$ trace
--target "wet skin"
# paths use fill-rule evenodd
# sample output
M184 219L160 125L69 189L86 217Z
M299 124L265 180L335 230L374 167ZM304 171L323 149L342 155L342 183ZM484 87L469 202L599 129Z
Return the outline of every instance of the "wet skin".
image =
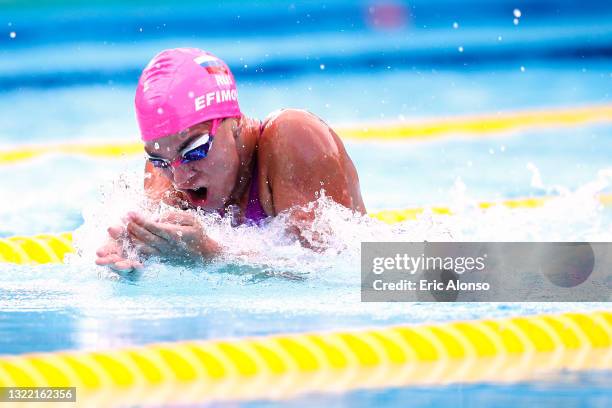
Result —
M145 168L145 191L149 199L176 207L176 211L159 220L148 219L142 214L132 212L127 215L127 225L108 228L110 241L98 250L96 263L123 271L141 268L141 263L126 259L122 251L122 240L129 239L143 257L156 256L169 259L200 258L209 259L222 252L222 246L207 236L201 225L192 214L181 210L198 207L205 211L215 211L233 205L243 214L247 206L255 156L257 160L259 196L262 207L268 216L274 216L286 210L290 212L289 232L301 239L301 230L306 228L315 215L299 208L316 200L321 190L334 201L363 215L366 210L361 196L357 172L341 141L335 132L316 116L305 111L288 109L268 119L260 136L260 122L246 117L224 119L218 128L211 148L206 158L167 169L156 168L149 162ZM212 122L208 121L194 126L183 132L145 143L145 151L150 155L169 160L176 160L182 148L202 134L210 130Z

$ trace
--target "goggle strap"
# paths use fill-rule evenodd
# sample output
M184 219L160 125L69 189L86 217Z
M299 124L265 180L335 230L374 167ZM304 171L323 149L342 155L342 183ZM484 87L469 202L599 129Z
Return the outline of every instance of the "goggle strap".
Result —
M216 118L212 120L212 123L210 133L209 131L210 136L212 136L216 135L216 132L220 124L220 120Z

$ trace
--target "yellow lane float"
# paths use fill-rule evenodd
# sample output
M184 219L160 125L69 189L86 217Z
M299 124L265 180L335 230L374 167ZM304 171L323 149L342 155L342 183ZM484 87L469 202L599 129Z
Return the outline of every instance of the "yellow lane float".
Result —
M417 385L435 385L484 381L502 382L544 378L560 370L612 370L612 311L570 313L404 326L221 340L187 341L97 351L68 351L0 357L0 387L77 387L77 405L91 407L187 404L226 400L283 399L311 392L344 392L357 389L373 389Z

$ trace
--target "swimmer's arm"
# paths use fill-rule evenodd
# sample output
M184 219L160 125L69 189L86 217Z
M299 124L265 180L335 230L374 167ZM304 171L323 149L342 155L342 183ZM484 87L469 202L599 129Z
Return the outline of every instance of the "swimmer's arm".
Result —
M181 260L189 258L194 259L211 259L221 254L222 248L218 243L207 235L195 215L179 211L169 213L159 220L153 220L135 212L128 213L127 232L138 253L143 257L158 256L170 260L174 259Z
M123 226L108 227L109 239L107 243L98 249L96 252L97 257L95 263L101 266L107 266L118 272L128 272L141 270L143 266L141 262L134 260L128 259L123 250L123 247L121 241L123 239L126 232Z
M346 161L350 161L340 141L329 127L312 115L294 111L284 120L277 120L276 125L263 134L260 141L260 157L262 157L264 180L259 182L269 184L260 186L262 205L269 215L275 215L283 211L291 209L292 231L305 243L302 231L310 228L314 217L314 211L306 211L298 208L317 200L321 190L325 191L326 196L338 203L359 213L366 213L359 192L359 182L351 162L348 167ZM357 196L351 193L357 191Z
M127 226L116 226L108 228L109 237L107 242L97 250L96 264L102 266L108 266L112 269L123 272L142 269L143 265L139 261L129 260L124 253L123 248L123 240L130 238L134 241L134 234L129 232L139 227L134 225L133 219ZM144 173L144 188L147 198L153 202L159 203L164 202L169 205L180 207L180 197L173 187L171 182L163 173L160 169L156 169L151 163L147 161ZM142 255L148 255L160 253L156 248L151 246L151 241L142 240L138 241L140 251Z

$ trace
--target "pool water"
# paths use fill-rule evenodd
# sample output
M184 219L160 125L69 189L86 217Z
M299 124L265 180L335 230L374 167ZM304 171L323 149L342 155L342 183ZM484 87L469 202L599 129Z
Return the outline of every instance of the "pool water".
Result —
M460 384L441 387L420 387L394 388L381 391L357 391L339 395L309 395L293 400L279 402L261 401L245 404L246 407L300 407L304 406L349 407L394 406L406 406L406 402L410 401L410 407L431 407L446 406L479 407L485 406L490 407L540 406L563 407L606 407L609 401L609 373L588 372L579 374L562 373L554 377L543 380L510 384ZM231 404L222 405L218 406L231 406Z
M601 207L593 195L612 192L612 125L592 122L578 127L524 129L477 139L454 135L428 142L345 141L358 171L365 204L369 211L438 204L453 207L454 217L425 213L416 220L392 226L354 215L322 198L316 227L328 241L329 250L319 255L284 237L282 217L259 229L251 227L230 228L228 221L210 217L204 220L211 236L231 243L224 259L202 265L150 263L141 276L121 276L93 264L93 252L105 240L105 227L115 224L126 211L141 208L143 156L130 156L106 160L56 154L0 168L0 237L72 230L79 253L62 265L27 266L0 264L0 355L73 349L94 350L164 341L234 337L279 333L500 317L554 312L610 309L610 303L391 303L360 303L359 247L362 241L432 240L481 241L612 241L612 210ZM95 41L48 43L2 49L5 59L0 82L0 148L13 147L28 143L44 143L137 140L138 131L133 111L134 73L156 50L184 43L203 47L209 42L220 57L231 42L231 65L293 66L300 53L314 56L315 70L291 68L288 74L257 75L247 68L237 74L241 105L246 114L261 118L279 107L301 107L316 113L334 126L367 123L407 122L418 119L561 107L610 104L612 73L607 58L561 59L532 58L469 64L434 64L436 52L455 52L457 39L448 30L405 37L398 34L365 36L360 48L343 33L317 33L319 39L343 43L342 52L360 63L359 68L341 67L331 59L335 49L328 45L316 56L308 38L296 42L280 35L270 58L261 56L270 39L254 37L241 43L234 38L179 38L104 44ZM313 395L276 403L261 400L246 406L280 405L297 406L403 406L408 399L415 406L453 405L477 406L604 406L610 404L610 372L563 373L527 383L451 385L352 392L340 395ZM459 42L490 51L478 32L502 35L511 50L536 44L545 30L489 29L462 32ZM435 50L414 64L405 62L369 69L362 56L380 45L382 37L396 52L431 47ZM541 196L557 196L542 208L523 210L496 208L483 213L473 207L479 201ZM597 35L589 36L588 21L567 33L557 29L557 43L581 44L584 38L603 41L612 31L606 22L597 25ZM110 76L87 74L97 67ZM32 57L34 48L46 63ZM248 260L241 253L254 253Z
M106 226L116 224L125 212L141 207L143 156L104 160L79 157L51 156L11 166L0 167L2 191L18 198L19 209L6 202L1 208L3 219L2 232L4 236L75 230L75 243L82 253L63 265L24 266L4 264L0 288L0 341L2 352L15 353L69 349L93 349L163 341L226 337L403 323L431 322L538 313L609 308L608 304L373 304L360 302L359 247L361 241L409 240L610 241L612 214L593 199L594 192L608 191L612 176L609 163L610 125L592 125L574 129L551 129L533 130L483 139L451 139L422 143L347 142L347 147L359 171L364 199L369 210L436 204L449 205L458 213L451 217L426 213L418 220L391 226L366 218L357 217L323 199L319 216L320 229L329 231L330 251L318 255L282 238L283 220L278 219L259 230L252 227L231 228L228 223L213 219L207 220L210 235L232 243L226 259L209 265L171 265L151 263L139 278L121 277L92 263L94 250L104 241ZM522 210L494 209L484 213L472 207L477 201L541 195L559 196L542 208ZM244 251L257 253L247 260L239 254ZM288 272L303 279L294 280L283 277ZM49 174L49 168L54 171L41 182L41 174Z

